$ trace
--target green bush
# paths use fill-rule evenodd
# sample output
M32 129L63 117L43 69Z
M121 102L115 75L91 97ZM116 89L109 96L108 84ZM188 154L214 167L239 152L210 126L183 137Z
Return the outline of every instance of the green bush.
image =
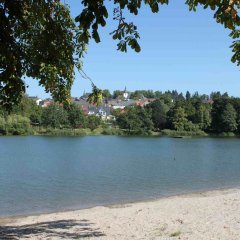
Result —
M6 135L6 130L7 132L6 127L6 121L4 117L0 117L0 135Z
M200 130L199 125L198 124L194 124L190 121L189 121L187 122L186 122L184 126L184 130L188 132L199 132Z
M120 129L114 128L105 128L102 130L102 134L105 135L121 135L121 131L122 132Z
M236 135L232 132L221 132L223 133L215 134L214 135L214 136L221 137L235 137Z
M31 134L33 133L33 129L32 129L30 124L30 120L29 118L18 115L10 115L6 118L5 123L5 134L8 135L26 135Z
M98 128L102 123L102 122L101 118L97 116L91 115L92 116L88 116L87 119L86 123L87 127L91 129L92 131Z

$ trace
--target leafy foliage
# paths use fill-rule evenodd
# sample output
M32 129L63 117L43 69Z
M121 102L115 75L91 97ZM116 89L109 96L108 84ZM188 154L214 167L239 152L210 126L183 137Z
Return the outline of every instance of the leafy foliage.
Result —
M56 103L44 108L37 106L35 102L25 96L19 105L13 108L13 112L9 113L0 107L0 135L21 135L34 133L34 131L40 134L65 135L73 135L71 136L90 134L143 134L149 135L154 131L159 134L175 136L184 135L191 135L196 136L210 134L223 134L223 136L230 136L240 133L240 98L230 97L225 93L213 93L209 96L196 93L187 98L176 91L168 91L164 93L158 92L153 93L159 99L152 99L144 100L149 103L143 107L135 105L131 105L123 109L112 110L112 114L115 116L116 122L113 117L105 125L99 116L93 115L85 115L80 106L73 103L67 105L63 105ZM169 98L173 100L169 102Z
M67 113L68 121L69 125L73 128L81 128L86 126L86 118L82 110L76 105L72 103L71 104L66 106L65 108Z
M109 99L107 98L112 98L112 95L108 89L104 89L103 91L102 89L102 95L103 97Z
M31 133L31 129L30 122L29 118L21 116L22 115L17 115L13 114L15 115L10 115L5 118L1 117L0 118L0 135L9 135L7 134L14 135L24 135L29 134Z
M140 107L130 107L125 110L127 111L123 113L118 115L117 120L117 124L118 124L120 128L127 130L129 134L134 133L138 133L145 132L149 131L153 129L153 124L149 112L144 109Z
M147 108L151 110L151 117L154 124L154 128L160 130L165 128L167 123L167 112L169 111L169 107L161 100L157 100L147 105Z
M236 111L232 105L233 104L227 103L226 107L225 105L221 116L221 120L222 128L223 132L235 132L237 129L237 116Z
M95 130L101 123L101 119L97 116L91 115L93 116L89 116L87 119L87 127L91 129L91 130Z
M212 119L212 123L211 125L212 131L219 133L220 132L236 132L238 128L238 132L239 132L240 112L239 105L240 103L238 98L235 99L224 96L225 97L219 97L215 99L215 100L213 104L211 115Z
M45 126L49 126L53 128L60 128L68 124L68 118L67 113L63 107L61 105L57 104L53 104L43 110L42 120L42 124Z
M186 130L185 129L185 125L186 125L188 121L186 117L187 117L187 116L183 108L182 107L178 107L173 110L172 124L173 128L174 129L180 131Z
M5 106L6 109L11 109L15 103L19 103L26 90L26 85L24 81L24 77L30 77L35 79L45 88L46 92L50 92L55 100L61 102L69 102L70 96L70 91L74 78L74 66L82 72L82 59L89 43L92 37L97 44L101 41L99 30L99 26L106 27L109 11L113 11L114 15L114 19L118 24L117 28L111 33L114 40L118 41L117 45L119 51L126 52L128 47L138 52L142 49L138 43L140 36L137 30L137 26L132 22L127 22L123 12L128 11L136 16L143 4L148 5L153 13L157 13L160 9L160 5L168 4L168 0L114 0L114 6L112 10L105 0L83 0L78 3L82 5L82 10L77 17L73 20L67 5L62 4L60 0L26 0L24 1L0 0L0 104ZM240 31L239 27L240 23L239 12L240 4L240 0L187 0L186 3L190 10L196 11L198 5L211 9L217 22L222 24L232 31L230 35L234 40L231 47L233 52L232 62L240 66ZM99 89L93 87L93 93L88 100L98 105L102 98L102 94Z
M92 86L92 92L93 93L89 94L87 101L88 99L88 102L94 105L98 106L102 103L103 97L103 92L102 90L97 88L93 83Z
M26 76L38 79L40 85L45 87L46 92L50 92L56 101L67 101L70 96L70 90L73 83L74 75L74 66L79 63L79 58L75 57L80 48L76 43L76 29L75 24L70 14L70 10L59 1L28 0L24 1L1 0L0 3L0 93L0 103L10 109L14 103L19 102L27 87L22 79Z

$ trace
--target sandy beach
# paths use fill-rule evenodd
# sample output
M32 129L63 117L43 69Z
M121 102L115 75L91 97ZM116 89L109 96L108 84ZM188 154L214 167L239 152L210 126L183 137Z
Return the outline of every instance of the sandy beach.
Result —
M0 240L11 239L44 239L48 240L63 239L101 239L106 240L119 239L117 240L130 239L163 239L208 240L236 240L240 239L240 189L230 189L228 190L219 190L200 193L182 195L160 199L153 201L140 202L121 205L101 206L88 209L31 216L6 218L0 218Z

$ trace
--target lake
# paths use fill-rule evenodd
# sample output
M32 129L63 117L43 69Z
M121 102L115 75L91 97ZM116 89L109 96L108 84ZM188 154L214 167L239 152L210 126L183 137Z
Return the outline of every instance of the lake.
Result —
M7 216L85 208L95 206L151 199L164 196L214 189L240 187L240 139L232 138L188 138L184 139L166 138L102 136L76 137L54 137L29 136L25 137L0 137L0 216Z

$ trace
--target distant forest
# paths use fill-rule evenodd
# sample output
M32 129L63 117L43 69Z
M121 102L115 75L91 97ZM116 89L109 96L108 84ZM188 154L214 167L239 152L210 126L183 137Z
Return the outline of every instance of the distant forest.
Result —
M214 92L209 95L188 92L185 94L174 91L168 91L164 92L147 90L138 90L130 94L130 98L135 100L148 99L152 100L144 106L140 106L136 104L130 105L123 109L111 109L112 120L104 120L100 117L95 115L88 115L82 110L80 106L73 103L66 105L55 103L47 107L38 106L33 100L25 96L22 101L18 106L14 106L12 112L7 112L2 108L0 111L0 135L22 135L35 134L58 135L112 134L131 135L146 135L195 136L215 135L234 136L240 134L240 98L230 96L226 93ZM112 95L107 89L102 92L104 96L103 105L106 106L109 99L121 98L122 91L115 90Z

